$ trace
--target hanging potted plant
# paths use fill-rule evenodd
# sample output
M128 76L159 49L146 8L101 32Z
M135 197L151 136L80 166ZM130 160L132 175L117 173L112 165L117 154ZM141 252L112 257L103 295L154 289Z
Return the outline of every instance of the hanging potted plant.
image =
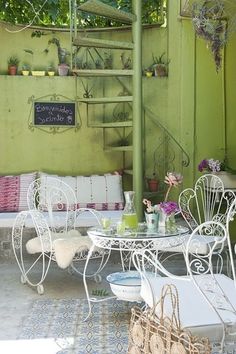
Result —
M17 73L18 66L20 61L17 56L11 56L10 58L9 56L8 63L8 74L11 75L16 75Z
M198 37L203 38L207 42L207 46L211 50L216 67L216 71L218 72L221 66L222 58L222 50L226 43L227 39L227 29L225 21L223 20L224 12L224 4L222 0L205 0L201 2L197 1L193 2L192 20L195 32Z

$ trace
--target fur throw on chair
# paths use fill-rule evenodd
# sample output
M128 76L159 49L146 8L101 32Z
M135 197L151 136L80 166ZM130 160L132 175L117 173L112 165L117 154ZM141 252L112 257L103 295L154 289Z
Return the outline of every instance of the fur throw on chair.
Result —
M55 255L56 261L59 267L63 269L67 268L71 263L76 253L89 250L92 244L92 243L88 236L82 236L79 231L75 230L71 230L67 232L57 233L51 232L51 238L52 246L50 243L50 239L48 234L44 235L40 238L39 236L29 240L26 244L27 253L32 254L39 253L43 251L46 253L52 251Z

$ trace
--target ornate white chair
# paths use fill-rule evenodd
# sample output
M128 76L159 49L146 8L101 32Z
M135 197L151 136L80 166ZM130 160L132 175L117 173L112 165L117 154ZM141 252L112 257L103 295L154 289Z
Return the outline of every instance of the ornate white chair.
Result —
M137 269L141 275L141 296L147 305L152 308L160 299L162 287L166 284L174 284L177 289L179 297L179 308L180 322L183 329L190 331L192 335L209 338L212 348L212 353L220 353L229 354L236 353L236 286L235 271L232 251L228 229L228 224L233 218L236 211L236 202L234 201L229 210L227 217L227 227L218 221L208 221L201 224L195 228L188 240L184 254L186 265L188 272L188 276L178 276L169 272L150 250L145 250L136 251L133 255L133 261ZM225 268L220 268L220 273L214 272L214 262L224 247L227 242L230 260L232 277L228 277L225 273ZM199 245L199 241L203 241L214 234L214 242L209 243L208 251L206 254L198 253ZM170 304L164 303L164 315L170 315ZM150 268L153 269L154 274L159 274L156 277L150 276ZM155 310L158 317L161 308L157 306Z
M199 225L204 222L213 220L222 222L225 226L226 222L226 217L230 207L235 198L234 192L230 190L225 190L223 182L217 175L211 174L205 174L196 181L194 188L188 188L182 191L179 196L179 207L181 215L187 224L191 232ZM161 256L163 262L177 254L182 252L188 241L190 235L186 235L185 243L180 246L172 248L169 253L163 252ZM205 239L199 238L198 252L204 254L208 253L209 245L213 242L214 244L214 235ZM225 256L228 261L228 254L227 247L224 248L224 253L220 253L221 257ZM213 252L218 253L217 248ZM193 248L196 245L191 244ZM194 249L190 251L194 251Z
M52 261L56 262L60 268L72 270L82 275L83 273L79 266L81 261L85 261L91 244L88 236L82 236L76 228L76 222L80 215L85 212L93 214L98 224L101 225L101 214L94 209L84 208L76 209L77 203L75 194L72 188L64 182L54 177L48 177L46 185L39 178L32 182L28 189L27 198L29 210L20 212L16 217L12 231L12 243L15 257L21 272L21 282L36 287L39 294L43 294L44 290L43 283L46 277ZM92 274L87 276L94 276L98 281L100 278L99 273L106 263L109 257L109 253L98 248L93 254L91 258L100 258L98 269ZM30 239L25 237L25 224L29 223L30 221L34 230L34 235L30 235Z
M206 221L216 220L226 224L226 217L230 206L235 197L234 191L229 190L225 190L223 182L217 175L211 174L205 174L200 177L196 182L194 188L188 188L182 191L179 196L179 206L181 214L191 230L194 230L197 226Z

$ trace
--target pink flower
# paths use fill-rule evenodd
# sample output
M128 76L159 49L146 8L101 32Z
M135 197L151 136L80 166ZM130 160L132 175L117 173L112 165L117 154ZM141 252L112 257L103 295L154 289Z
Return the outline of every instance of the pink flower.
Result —
M166 176L165 177L164 183L169 184L169 186L173 186L177 187L178 185L182 183L183 177L181 174L173 172L168 172Z
M173 186L176 187L180 184L182 183L183 177L181 174L173 172L168 172L165 178L164 182L169 185L168 189L165 196L164 201L165 202L167 201L170 191Z

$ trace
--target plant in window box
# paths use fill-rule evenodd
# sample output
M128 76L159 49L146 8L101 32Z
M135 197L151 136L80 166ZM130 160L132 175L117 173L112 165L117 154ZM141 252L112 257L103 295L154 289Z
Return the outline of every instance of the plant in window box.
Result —
M44 67L42 66L35 66L34 70L32 70L32 76L45 76L46 72Z
M154 72L156 77L164 77L168 76L168 66L170 62L170 60L164 60L165 52L164 52L158 57L152 55L153 59L153 65Z
M17 73L18 66L20 61L18 57L16 56L11 56L10 58L9 56L8 63L8 74L11 75L16 75Z
M47 71L48 76L54 76L56 71L55 68L56 67L52 64L48 66Z
M28 76L30 73L31 68L29 64L28 63L24 63L22 66L21 71L23 76Z

